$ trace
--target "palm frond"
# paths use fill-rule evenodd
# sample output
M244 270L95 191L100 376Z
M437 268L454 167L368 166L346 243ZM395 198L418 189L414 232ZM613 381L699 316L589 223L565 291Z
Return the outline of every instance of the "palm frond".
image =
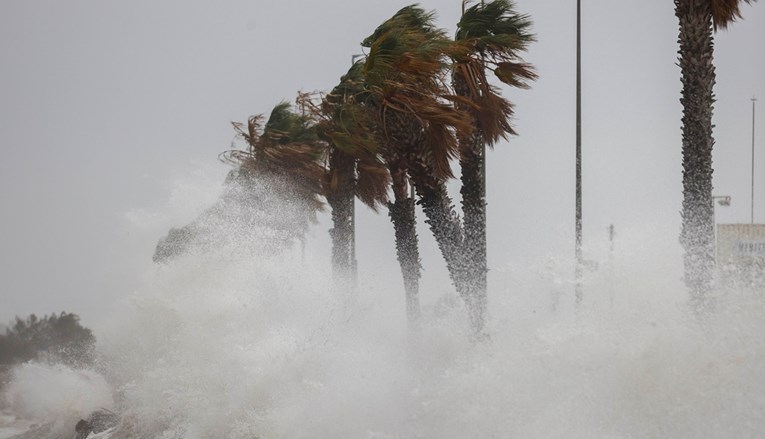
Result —
M476 4L465 11L457 25L458 29L455 37L455 41L466 41L471 40L475 42L477 49L484 51L490 49L500 51L522 51L526 49L527 45L536 40L532 32L531 34L532 21L528 15L515 13L515 4L508 0L494 0L483 4Z
M391 176L385 163L378 156L378 160L365 160L357 162L357 177L355 191L355 195L366 205L376 211L379 206L384 205L389 201L388 190L391 183Z
M500 95L497 90L493 89L490 92L483 95L475 101L479 109L475 114L477 126L483 135L486 142L489 146L493 146L500 138L507 138L508 135L515 135L516 133L510 122L513 115L513 107L511 103Z
M362 76L362 62L356 62L341 79L339 84L328 94L322 97L320 104L313 104L309 96L298 97L315 123L317 136L328 143L329 151L329 159L325 181L325 193L329 198L333 193L350 190L364 203L375 210L388 202L388 189L390 177L379 153L379 145L372 132L375 125L370 116L370 109L363 104L367 94Z
M377 27L373 34L364 39L361 44L364 47L371 47L375 41L379 39L384 35L395 29L420 29L426 33L438 30L434 25L436 14L432 11L428 12L421 8L416 4L412 4L401 9L390 18Z
M532 65L526 63L506 62L497 63L497 67L493 70L498 79L504 83L513 87L527 89L530 87L529 81L533 81L539 78Z
M715 32L720 29L725 30L731 24L741 17L742 19L741 8L742 3L751 4L757 0L711 0L711 10Z
M458 147L458 143L453 131L449 126L437 123L429 123L425 129L424 138L424 147L413 152L414 156L424 164L429 173L439 181L444 181L454 177L451 168L450 161L457 156Z
M463 101L456 101L457 106L471 113L475 119L475 123L490 146L500 139L515 133L509 121L513 113L512 106L487 79L487 71L492 71L501 82L517 88L529 88L529 82L538 78L533 66L523 61L521 55L536 38L531 32L532 20L526 15L517 13L513 2L509 0L495 0L473 5L465 10L458 25L452 56L455 62L453 68L453 83L456 93L473 103L469 106Z

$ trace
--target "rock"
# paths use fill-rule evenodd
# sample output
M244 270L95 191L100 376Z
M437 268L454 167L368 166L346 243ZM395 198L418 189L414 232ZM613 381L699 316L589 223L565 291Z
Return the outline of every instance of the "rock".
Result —
M116 426L120 420L120 416L112 411L106 409L102 409L92 413L87 420L81 420L76 424L75 429L77 434L76 439L85 439L92 433L100 433Z

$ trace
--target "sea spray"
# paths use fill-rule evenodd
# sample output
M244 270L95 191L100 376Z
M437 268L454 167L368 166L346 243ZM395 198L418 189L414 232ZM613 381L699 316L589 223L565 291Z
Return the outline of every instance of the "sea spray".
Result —
M13 368L11 381L5 389L4 399L7 406L15 416L42 424L53 424L52 431L71 432L78 420L85 418L95 410L114 408L111 388L100 374L91 370L74 369L60 364L26 363Z
M546 283L517 269L506 287L491 290L489 339L471 344L463 306L451 291L426 293L444 297L425 308L420 329L407 330L402 293L392 279L387 285L369 284L362 278L356 297L343 297L331 289L331 276L310 250L303 261L293 253L268 254L226 251L185 257L156 269L153 277L119 318L118 331L105 338L101 346L112 360L112 374L127 420L155 437L173 433L185 438L313 438L317 437L402 438L527 437L531 438L652 437L751 437L765 430L765 376L760 365L765 361L764 323L765 302L758 292L733 291L719 297L716 308L702 321L695 320L684 302L680 276L661 266L663 258L650 259L640 252L621 254L623 268L614 284L591 275L584 308L576 312L543 308L560 282ZM617 288L613 306L607 298L611 287Z
M586 274L583 307L574 309L568 256L555 255L543 261L521 260L492 271L490 281L488 338L478 343L471 342L464 306L452 289L422 285L423 315L419 328L408 328L400 279L360 278L356 295L346 296L333 289L327 251L309 244L304 256L297 245L277 251L259 244L257 231L240 229L253 224L215 222L221 245L190 252L152 267L142 287L110 318L111 326L97 334L105 377L111 385L122 422L111 438L370 438L656 438L757 437L765 428L765 338L765 300L761 291L735 290L720 292L701 319L690 311L682 281L681 253L673 232L657 228L624 230L614 255L598 259L599 266Z

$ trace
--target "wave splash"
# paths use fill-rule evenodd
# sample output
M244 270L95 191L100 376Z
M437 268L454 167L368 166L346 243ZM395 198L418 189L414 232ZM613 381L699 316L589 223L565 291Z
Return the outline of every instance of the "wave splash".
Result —
M757 291L734 291L719 295L715 309L701 323L687 315L679 273L658 268L675 255L652 257L640 252L621 255L623 267L608 282L596 276L587 283L588 297L617 296L615 305L604 299L576 313L548 306L557 291L567 288L566 281L552 270L540 277L529 266L495 274L490 293L489 339L474 345L469 340L465 310L453 292L424 291L426 295L441 297L426 306L420 327L407 329L403 293L397 278L384 284L361 279L357 296L343 297L332 290L331 276L323 256L295 251L275 252L252 247L233 226L224 247L186 255L155 268L144 288L131 298L105 334L98 334L103 376L29 364L19 369L8 395L33 394L25 385L48 386L42 378L49 376L51 383L91 383L77 391L91 398L81 411L108 405L123 414L120 426L100 437L190 438L466 438L576 438L753 437L765 430L765 337L765 298ZM13 404L32 418L60 417L58 407L74 407L70 401L19 399Z

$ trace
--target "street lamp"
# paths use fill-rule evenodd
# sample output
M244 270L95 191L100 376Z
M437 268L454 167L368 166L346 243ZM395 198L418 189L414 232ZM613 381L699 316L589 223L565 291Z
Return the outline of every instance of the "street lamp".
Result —
M581 108L581 0L577 0L576 23L576 161L575 166L576 170L575 195L575 255L576 259L575 274L575 296L576 304L580 306L582 299L582 267L583 263L582 246L582 149L581 141L582 135Z
M755 106L757 99L754 97L751 98L752 106L752 149L751 172L751 224L754 224L753 220L754 218L754 208L753 210L754 202L754 170L755 140Z

